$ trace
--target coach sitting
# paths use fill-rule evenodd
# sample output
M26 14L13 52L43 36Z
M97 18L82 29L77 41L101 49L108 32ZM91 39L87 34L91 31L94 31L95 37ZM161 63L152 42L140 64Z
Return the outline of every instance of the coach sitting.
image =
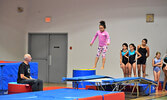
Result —
M21 63L19 67L18 74L17 82L19 83L28 84L32 87L32 91L43 91L43 81L38 79L32 79L32 77L30 75L30 67L29 62L31 62L31 58L32 59L30 54L25 54L24 57L24 62Z

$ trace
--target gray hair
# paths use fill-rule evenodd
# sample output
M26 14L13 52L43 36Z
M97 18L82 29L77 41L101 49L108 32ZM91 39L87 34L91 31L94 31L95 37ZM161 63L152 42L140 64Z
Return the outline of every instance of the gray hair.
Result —
M24 60L25 60L30 57L32 56L29 54L25 54L24 56Z

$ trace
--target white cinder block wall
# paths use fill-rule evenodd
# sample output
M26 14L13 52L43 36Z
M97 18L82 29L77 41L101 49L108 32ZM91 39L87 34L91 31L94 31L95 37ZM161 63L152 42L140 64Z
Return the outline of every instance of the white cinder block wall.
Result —
M154 56L156 51L160 51L163 55L167 48L166 40L167 36L166 26L167 26L167 0L27 0L22 0L24 1L23 5L27 6L25 15L20 18L24 18L19 28L14 26L4 30L6 27L2 25L4 24L4 23L0 23L4 28L0 30L1 37L6 35L4 34L13 35L12 39L18 40L20 45L17 45L17 50L14 52L16 46L10 46L1 47L5 44L12 45L9 37L6 37L6 40L0 40L0 46L1 59L16 59L21 58L23 53L27 52L28 48L28 32L47 33L51 32L58 33L68 33L68 46L72 46L74 50L68 50L68 72L67 74L70 78L72 75L72 70L75 68L91 68L93 65L97 50L98 44L97 39L93 47L89 46L90 42L98 29L99 21L101 20L105 20L107 25L107 31L109 32L111 39L111 44L108 48L106 65L104 70L100 70L101 64L101 58L97 67L97 74L105 75L109 75L115 77L122 77L122 71L119 65L119 54L121 47L122 43L126 42L129 43L135 43L136 45L140 44L143 38L148 38L148 45L150 48L150 56L147 62L147 70L148 78L153 79L153 72L151 64L151 61ZM146 13L155 13L155 23L146 23ZM45 23L44 20L45 16L52 16L52 23ZM14 35L9 31L13 29L17 29L19 35ZM9 19L13 19L18 19L14 13L10 13ZM0 10L5 17L3 13L9 8L1 4L4 8ZM15 5L7 0L0 0L7 4ZM13 23L9 20L5 24L8 23ZM163 78L163 74L162 72L161 81ZM8 54L6 51L10 50ZM26 39L26 41L22 40ZM20 1L16 0L14 1Z
M27 6L26 0L0 0L0 60L22 60L24 53L26 53L26 14ZM17 11L17 7L20 7L18 6L24 7L24 12L22 13L18 13Z

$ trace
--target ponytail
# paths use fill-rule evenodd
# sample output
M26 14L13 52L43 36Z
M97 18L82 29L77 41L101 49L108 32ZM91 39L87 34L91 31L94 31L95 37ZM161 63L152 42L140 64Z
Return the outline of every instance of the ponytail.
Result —
M100 25L104 27L105 30L106 28L106 26L105 21L100 21Z
M134 47L134 50L136 50L136 46L132 43L128 46L130 46L130 45Z

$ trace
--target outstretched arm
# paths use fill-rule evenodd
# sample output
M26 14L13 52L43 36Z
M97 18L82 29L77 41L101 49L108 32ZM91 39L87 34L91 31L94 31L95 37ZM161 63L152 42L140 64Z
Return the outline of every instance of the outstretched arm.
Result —
M107 31L107 45L109 45L111 41L110 38L110 37Z
M96 34L92 40L90 44L90 46L92 46L98 35L98 33L96 33Z

